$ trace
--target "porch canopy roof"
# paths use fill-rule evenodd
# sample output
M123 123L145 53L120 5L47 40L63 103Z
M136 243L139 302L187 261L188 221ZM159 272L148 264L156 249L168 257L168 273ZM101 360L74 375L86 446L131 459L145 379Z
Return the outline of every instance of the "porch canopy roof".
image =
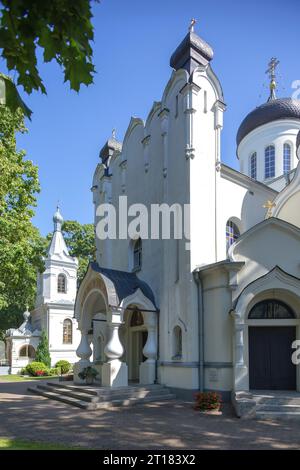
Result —
M123 271L104 268L100 267L97 262L91 262L90 265L91 269L96 272L99 273L109 279L113 284L120 304L123 299L135 293L137 289L140 289L145 296L156 306L155 301L154 295L151 288L148 284L137 277L136 273Z

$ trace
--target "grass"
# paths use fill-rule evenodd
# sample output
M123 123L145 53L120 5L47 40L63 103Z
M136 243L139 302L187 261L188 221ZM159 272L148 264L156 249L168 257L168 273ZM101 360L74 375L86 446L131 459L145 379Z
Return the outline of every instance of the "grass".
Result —
M65 445L52 443L46 443L31 441L24 440L20 439L0 438L0 450L80 450L80 447L73 447Z
M37 377L33 377L17 375L0 375L0 383L3 382L19 382L37 380L43 380L56 379L60 377L58 376L49 376Z

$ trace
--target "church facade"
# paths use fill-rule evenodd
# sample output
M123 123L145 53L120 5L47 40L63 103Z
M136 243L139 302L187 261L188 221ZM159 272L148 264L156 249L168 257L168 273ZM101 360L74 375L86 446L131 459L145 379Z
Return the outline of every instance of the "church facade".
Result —
M42 330L46 331L48 339L52 367L61 359L67 360L73 365L77 359L76 352L80 339L77 322L74 318L74 308L77 286L77 278L78 260L70 256L61 231L63 219L58 207L53 217L54 228L52 237L45 260L45 271L38 274L37 285L37 293L35 309L30 312L24 312L24 322L19 328L7 330L6 337L7 356L10 366L10 373L17 373L30 362L34 360L37 347L39 343Z
M103 203L117 209L120 225L125 210L120 208L120 196L126 196L127 207L138 211L140 204L151 212L153 205L172 207L173 233L177 231L176 208L188 208L188 236L152 237L138 231L132 236L124 235L103 239L96 237L97 259L90 266L76 296L75 313L81 333L81 340L77 352L79 359L75 366L75 381L81 383L77 373L91 363L97 368L102 386L125 386L131 381L143 384L160 383L172 388L180 397L198 389L219 391L226 400L234 392L256 389L300 390L300 367L292 362L292 343L300 335L300 263L297 257L300 247L300 167L298 163L300 140L300 101L289 98L276 98L275 61L270 62L270 95L266 103L251 111L241 124L237 136L237 155L240 166L240 172L221 162L221 135L225 105L221 83L212 69L213 49L191 29L171 57L170 64L173 70L160 101L154 103L146 120L132 117L122 143L113 135L102 148L92 184L96 234L103 215Z

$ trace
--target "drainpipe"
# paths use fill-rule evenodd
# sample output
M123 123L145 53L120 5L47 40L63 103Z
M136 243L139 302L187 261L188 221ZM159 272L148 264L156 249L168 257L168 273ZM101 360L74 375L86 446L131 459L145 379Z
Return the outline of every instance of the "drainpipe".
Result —
M204 319L203 296L203 290L202 281L199 272L194 272L194 278L196 282L197 286L197 293L198 315L198 327L199 349L199 390L202 392L204 389Z
M157 385L158 381L158 365L160 350L160 310L157 310L157 357L155 363L155 382Z

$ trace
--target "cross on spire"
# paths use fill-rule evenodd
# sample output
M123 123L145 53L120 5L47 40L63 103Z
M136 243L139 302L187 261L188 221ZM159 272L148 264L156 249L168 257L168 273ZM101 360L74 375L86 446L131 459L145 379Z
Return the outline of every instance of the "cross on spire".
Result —
M276 95L275 90L277 85L276 82L276 76L275 72L279 62L278 58L272 57L268 65L268 68L265 73L268 74L270 81L270 86L269 84L270 90L270 95L268 99L268 101L276 99Z
M190 22L189 28L189 32L194 32L194 26L196 23L196 19L194 18L192 18Z

